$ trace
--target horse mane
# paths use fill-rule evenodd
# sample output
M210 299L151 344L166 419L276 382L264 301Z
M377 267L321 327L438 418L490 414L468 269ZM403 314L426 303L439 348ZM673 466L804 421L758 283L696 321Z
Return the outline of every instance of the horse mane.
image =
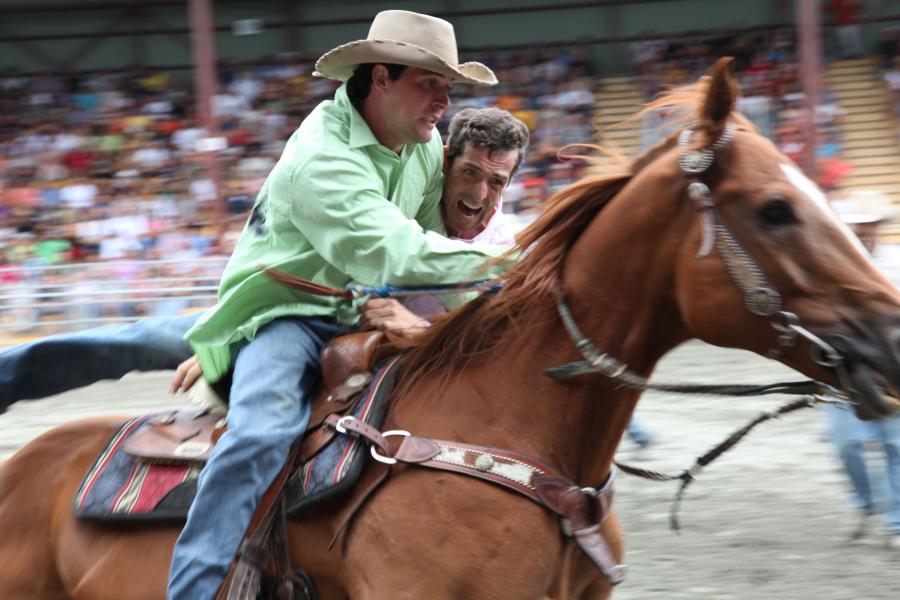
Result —
M555 293L564 260L573 244L597 215L625 186L638 173L676 143L673 135L644 152L618 173L589 176L556 193L547 201L548 209L540 217L517 236L515 247L498 261L509 260L519 253L525 253L502 278L503 286L496 293L483 293L458 309L437 318L428 330L414 337L392 337L389 351L406 353L405 366L408 373L449 376L462 370L475 359L520 336L525 328L531 328L541 323L541 319L553 318L555 314L545 311L543 317L533 308ZM709 79L704 77L695 84L677 89L647 104L636 118L649 111L662 107L689 109L688 116L696 114L705 94Z

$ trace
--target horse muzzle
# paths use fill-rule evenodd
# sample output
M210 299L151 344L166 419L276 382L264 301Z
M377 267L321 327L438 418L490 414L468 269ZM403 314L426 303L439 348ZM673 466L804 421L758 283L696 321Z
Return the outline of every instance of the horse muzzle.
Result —
M821 337L840 355L840 363L835 366L826 366L850 400L858 417L864 420L875 420L889 417L900 412L900 314L888 317L860 320L846 320L838 329L822 333Z

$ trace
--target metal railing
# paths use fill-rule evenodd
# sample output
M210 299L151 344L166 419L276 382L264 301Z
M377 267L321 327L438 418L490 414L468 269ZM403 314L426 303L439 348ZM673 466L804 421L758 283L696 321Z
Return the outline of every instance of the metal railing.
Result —
M120 261L18 266L0 268L0 338L24 336L38 336L116 323L132 322L147 316L172 316L213 305L216 300L219 279L227 261L225 255L188 260Z

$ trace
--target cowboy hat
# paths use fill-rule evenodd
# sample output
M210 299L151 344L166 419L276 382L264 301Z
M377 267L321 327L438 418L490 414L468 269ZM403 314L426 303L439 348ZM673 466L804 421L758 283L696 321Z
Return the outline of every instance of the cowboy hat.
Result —
M469 62L458 64L457 48L453 26L447 21L426 15L402 10L387 10L379 13L375 16L366 39L343 44L324 54L316 63L314 75L344 81L349 79L358 65L368 63L389 63L417 67L453 78L456 82L487 86L497 84L497 78L488 67L478 62Z
M859 225L871 223L882 223L891 221L897 216L897 209L882 192L871 190L854 191L849 198L832 202L832 206L842 221L850 225Z
M860 190L852 193L848 199L832 201L831 206L844 223L851 225L862 225L868 223L885 223L893 220L897 215L897 209L884 193L871 190Z

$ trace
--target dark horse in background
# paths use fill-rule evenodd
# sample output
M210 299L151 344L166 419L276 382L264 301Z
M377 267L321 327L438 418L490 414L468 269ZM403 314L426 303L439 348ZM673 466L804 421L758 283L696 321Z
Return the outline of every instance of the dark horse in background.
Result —
M404 429L418 435L509 449L540 458L580 485L594 485L607 479L616 447L640 394L594 373L557 382L544 371L580 357L556 310L561 291L580 330L598 346L646 377L663 354L690 338L764 354L778 346L778 334L764 308L746 304L759 290L741 289L742 275L722 257L730 251L719 242L697 255L708 242L710 224L726 227L759 268L783 309L797 316L804 327L839 350L846 366L841 376L813 360L806 339L782 350L779 361L812 377L844 388L863 417L887 415L896 409L895 390L900 389L900 292L881 275L828 208L820 192L744 118L734 112L735 87L725 61L719 61L708 78L662 102L689 107L695 120L689 135L668 139L633 162L627 174L586 178L558 194L545 214L522 235L520 245L531 249L506 278L501 292L481 296L438 324L407 348L407 380L398 392L385 429ZM327 549L337 523L357 492L307 514L288 525L295 564L310 572L323 599L593 599L609 597L611 586L583 553L561 536L556 519L541 507L503 489L450 473L400 467L361 509L341 548ZM109 418L77 422L54 429L30 443L0 467L0 598L20 600L56 599L113 600L163 599L170 554L180 527L126 527L80 521L72 516L72 496L94 456L123 419ZM613 513L601 531L617 560L623 556L623 534ZM712 193L690 187L699 181Z

